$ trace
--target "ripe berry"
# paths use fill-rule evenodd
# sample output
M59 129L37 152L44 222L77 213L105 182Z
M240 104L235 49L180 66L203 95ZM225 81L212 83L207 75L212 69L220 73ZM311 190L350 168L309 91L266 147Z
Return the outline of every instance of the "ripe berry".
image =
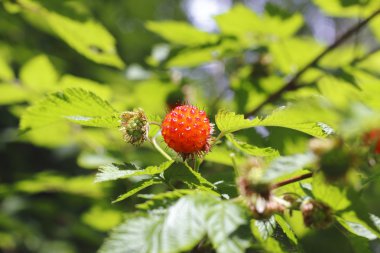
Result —
M380 154L380 129L374 129L364 135L364 143L367 145L373 146L374 148L374 153L376 154Z
M194 157L194 155L201 155L208 152L210 148L210 142L213 126L209 121L204 111L198 109L197 107L189 105L182 105L174 108L171 112L167 114L162 124L162 135L166 144L181 155L185 159L189 157Z

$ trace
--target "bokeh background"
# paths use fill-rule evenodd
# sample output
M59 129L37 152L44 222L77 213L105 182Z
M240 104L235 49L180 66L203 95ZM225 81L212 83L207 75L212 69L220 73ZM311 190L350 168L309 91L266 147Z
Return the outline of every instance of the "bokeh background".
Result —
M379 0L288 0L284 1L252 0L239 1L225 0L138 0L113 1L99 0L21 0L17 1L3 0L0 7L0 252L10 253L19 252L59 253L96 252L110 229L121 221L124 212L133 210L137 197L117 204L109 203L134 182L111 184L94 184L94 175L99 165L111 162L132 162L140 166L152 165L165 160L147 144L137 149L123 142L121 133L115 130L84 128L65 122L60 122L52 126L26 132L19 131L20 118L27 106L42 98L47 93L70 87L80 87L89 89L108 101L120 111L141 107L150 115L163 116L171 106L184 101L198 105L212 115L220 108L227 107L239 113L249 112L285 78L292 75L319 51L336 40L338 36L370 14ZM177 43L165 40L150 22L167 20L184 21L205 32L219 34L220 28L213 17L229 12L238 3L260 16L271 12L286 19L297 16L301 20L293 32L281 36L282 22L275 23L273 35L281 38L273 49L260 39L229 45L227 36L217 43L223 50L195 44L191 46L191 33L182 35ZM330 85L354 85L353 76L338 67L379 48L380 20L377 23L356 33L335 56L327 59L324 74L330 76ZM245 132L245 138L262 146L276 147L283 155L304 151L308 137L290 130L260 128ZM344 235L334 227L322 233L306 231L301 241L308 252L354 252ZM53 27L46 16L53 13L80 22L96 20L115 38L116 49L100 47L97 43L110 45L108 36L93 27L70 31L70 27ZM223 150L217 150L208 158L209 178L216 177L211 171L221 171L230 164L229 158L223 158ZM378 184L367 190L365 200L373 212L380 214L380 205L377 198L380 188ZM379 54L363 67L376 76L380 73L380 59ZM69 35L91 41L89 58ZM300 98L324 86L319 84L282 101ZM251 31L260 35L268 24L260 23ZM107 60L96 58L105 52L113 56ZM242 26L244 19L236 23L231 19L230 26ZM313 83L315 72L302 82ZM292 40L294 36L305 39L308 43ZM380 252L379 244L374 244L375 251ZM335 96L334 90L325 93ZM209 57L215 51L219 56ZM168 31L180 34L181 30Z

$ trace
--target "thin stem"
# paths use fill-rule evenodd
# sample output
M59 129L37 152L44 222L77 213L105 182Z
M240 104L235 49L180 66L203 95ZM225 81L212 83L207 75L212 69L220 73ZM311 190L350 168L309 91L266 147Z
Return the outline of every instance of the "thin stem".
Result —
M152 143L156 150L158 150L166 159L170 161L173 160L158 144L157 141L157 137L160 133L160 130L152 139L151 143Z
M361 29L370 21L378 15L380 14L380 9L378 9L368 17L355 25L348 30L339 37L336 41L331 44L311 61L296 73L282 88L273 93L253 110L245 114L245 117L253 116L258 112L267 104L273 102L281 97L283 93L296 89L297 83L300 78L306 71L312 67L316 66L322 58L323 58L353 35L355 34Z
M235 153L231 153L230 156L232 161L233 167L235 173L235 177L240 177L240 173L238 168L236 160L236 156Z
M314 173L310 172L299 176L294 177L280 182L273 184L271 188L272 190L288 184L294 183L305 179L310 178L314 175L312 174Z

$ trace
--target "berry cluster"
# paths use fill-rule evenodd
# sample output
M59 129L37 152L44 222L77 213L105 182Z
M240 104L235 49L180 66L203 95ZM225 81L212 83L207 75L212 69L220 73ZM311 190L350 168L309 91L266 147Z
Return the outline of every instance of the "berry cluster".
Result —
M197 107L189 105L182 105L174 108L171 112L167 114L162 124L162 135L167 145L181 155L185 159L188 157L192 157L195 155L200 155L208 152L210 148L210 137L213 131L213 127L203 110L199 110Z

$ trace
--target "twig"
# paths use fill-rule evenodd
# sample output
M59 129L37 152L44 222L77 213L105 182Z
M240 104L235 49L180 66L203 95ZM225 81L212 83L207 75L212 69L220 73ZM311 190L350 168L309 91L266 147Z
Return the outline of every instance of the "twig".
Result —
M265 100L261 103L253 110L245 114L245 117L253 116L263 108L266 104L274 101L281 97L284 92L293 90L297 87L297 82L302 75L310 68L317 65L318 62L325 56L339 46L354 34L356 33L375 17L380 14L380 9L379 9L373 13L368 17L355 25L348 30L344 33L333 43L329 46L322 52L314 58L311 62L306 65L295 74L282 88L277 91L273 93Z
M279 182L274 184L271 187L272 190L278 188L282 186L296 182L312 177L313 173L311 172L298 176Z

